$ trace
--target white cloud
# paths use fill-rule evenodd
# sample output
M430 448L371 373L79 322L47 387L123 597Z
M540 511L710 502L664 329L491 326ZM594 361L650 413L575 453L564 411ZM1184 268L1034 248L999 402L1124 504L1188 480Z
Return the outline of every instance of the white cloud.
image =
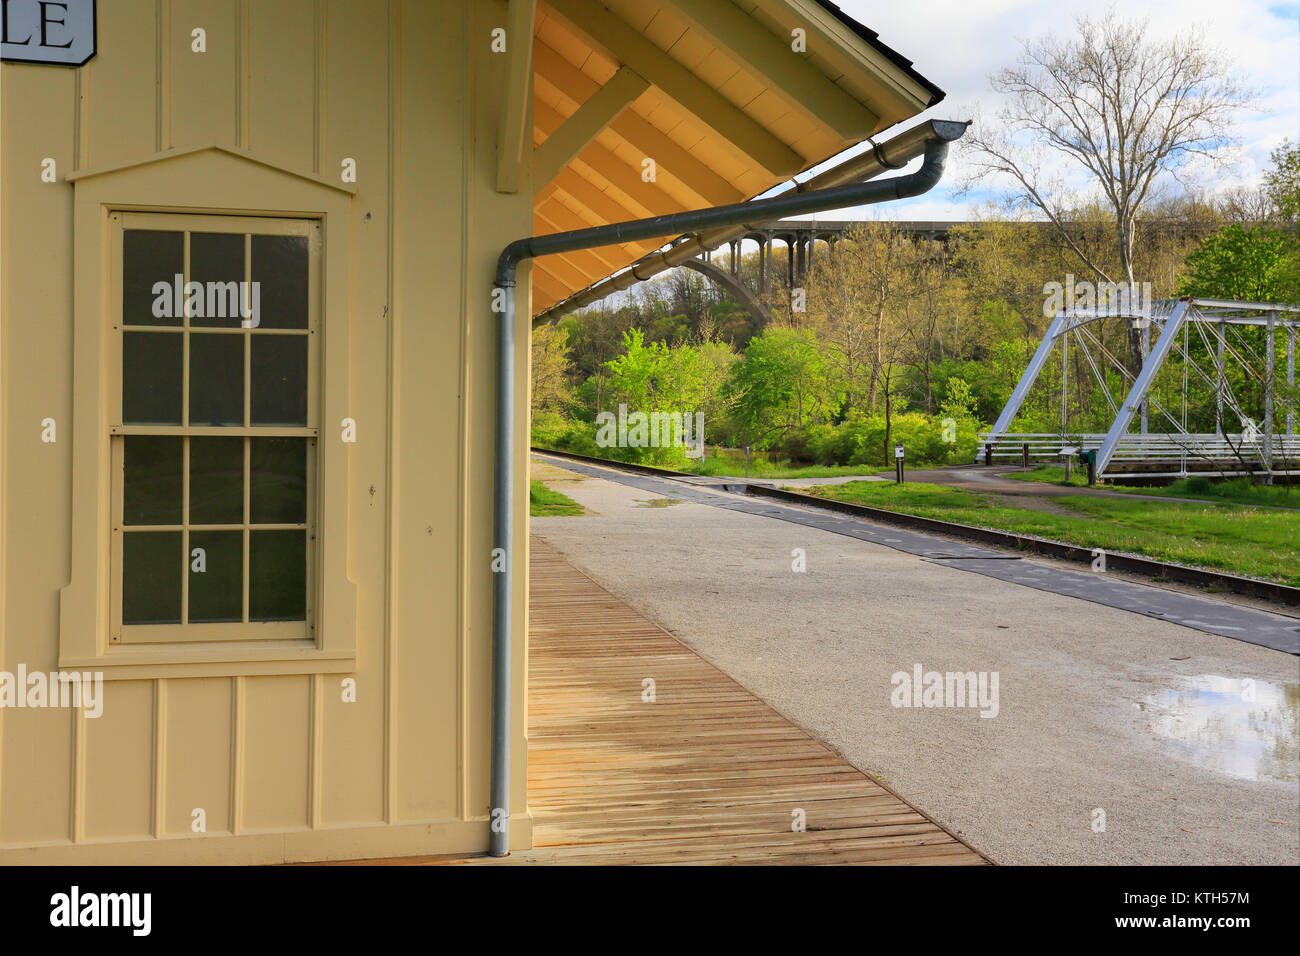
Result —
M918 71L947 92L947 98L924 116L965 120L974 114L977 103L987 115L995 112L999 102L988 85L988 76L1014 61L1024 40L1052 34L1065 40L1073 33L1075 15L1104 16L1109 0L929 0L924 7L901 3L887 5L864 0L837 0L843 11L879 33L880 40L911 60ZM1272 149L1285 139L1300 140L1300 3L1250 0L1131 0L1118 8L1125 18L1149 17L1149 35L1159 39L1197 26L1234 62L1246 83L1259 91L1258 110L1242 113L1236 131L1242 142L1236 167L1212 173L1204 185L1213 188L1256 184ZM962 174L959 150L945 173L945 181L930 194L908 202L879 207L870 214L899 219L966 219L972 199L954 197L951 184ZM842 211L824 218L846 218Z

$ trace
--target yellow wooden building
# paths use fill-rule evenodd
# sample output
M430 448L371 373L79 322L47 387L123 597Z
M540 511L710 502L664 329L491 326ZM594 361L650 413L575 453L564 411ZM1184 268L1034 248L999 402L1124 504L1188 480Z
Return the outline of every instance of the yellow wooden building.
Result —
M493 570L499 313L490 306L499 255L515 239L746 201L873 135L882 141L834 182L876 174L920 154L924 136L890 131L943 96L901 57L829 3L812 0L71 0L55 5L8 0L0 99L0 863L277 862L485 851L493 825L492 760L508 746L509 846L531 845L525 786L528 317L655 252L682 229L522 261L515 295L510 458L513 576ZM493 588L503 579L508 620L508 734L493 743Z

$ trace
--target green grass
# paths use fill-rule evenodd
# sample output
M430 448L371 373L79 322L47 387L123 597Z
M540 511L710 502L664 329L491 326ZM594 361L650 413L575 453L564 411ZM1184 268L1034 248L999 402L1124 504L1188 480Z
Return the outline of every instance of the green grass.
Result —
M1051 499L1051 505L1069 511L1069 515L1011 507L988 495L922 483L902 485L878 482L853 482L836 486L820 486L808 491L819 496L949 521L1038 536L1084 547L1136 554L1177 563L1266 579L1300 587L1300 513L1238 506L1227 503L1196 504L1076 495Z
M530 480L530 513L531 517L550 516L566 516L581 515L585 513L585 509L575 501L562 493L552 490L538 480Z
M1188 478L1178 479L1166 485L1128 486L1108 483L1100 487L1121 493L1177 498L1188 498L1232 504L1300 508L1300 487L1289 485L1264 485L1252 483L1249 478L1213 479L1206 476L1193 476ZM1008 474L1012 479L1063 484L1064 472L1063 466L1041 465L1027 472ZM1086 487L1086 467L1072 468L1070 486Z

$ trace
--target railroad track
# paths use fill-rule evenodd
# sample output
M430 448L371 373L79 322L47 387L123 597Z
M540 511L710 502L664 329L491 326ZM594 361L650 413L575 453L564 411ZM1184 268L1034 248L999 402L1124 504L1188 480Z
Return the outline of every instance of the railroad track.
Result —
M533 452L628 472L670 479L691 479L693 484L703 484L729 492L773 499L787 503L826 510L918 531L926 531L1091 566L1094 559L1093 549L1034 536L929 518L804 494L750 481L742 481L719 476L709 482L707 477L651 466L623 462L542 448L532 448ZM1225 591L1261 599L1292 608L1300 607L1300 588L1283 584L1133 555L1106 551L1106 569L1130 572L1157 581L1173 581L1214 591Z

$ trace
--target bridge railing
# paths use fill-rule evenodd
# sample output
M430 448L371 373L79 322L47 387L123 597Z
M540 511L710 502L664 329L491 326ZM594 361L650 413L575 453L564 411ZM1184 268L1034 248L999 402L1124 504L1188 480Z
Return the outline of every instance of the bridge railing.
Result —
M1161 433L1157 434L1130 434L1122 437L1111 460L1110 471L1135 471L1140 463L1142 474L1162 477L1179 476L1194 472L1211 472L1229 475L1249 474L1266 468L1270 458L1274 474L1300 474L1300 435L1273 435L1267 444L1261 436L1244 436L1239 433L1197 433L1182 434ZM1030 461L1058 461L1067 453L1100 448L1105 436L1101 434L1084 434L1004 433L993 442L992 459L1003 461L1023 460L1027 446ZM983 462L990 435L981 433L976 462Z

